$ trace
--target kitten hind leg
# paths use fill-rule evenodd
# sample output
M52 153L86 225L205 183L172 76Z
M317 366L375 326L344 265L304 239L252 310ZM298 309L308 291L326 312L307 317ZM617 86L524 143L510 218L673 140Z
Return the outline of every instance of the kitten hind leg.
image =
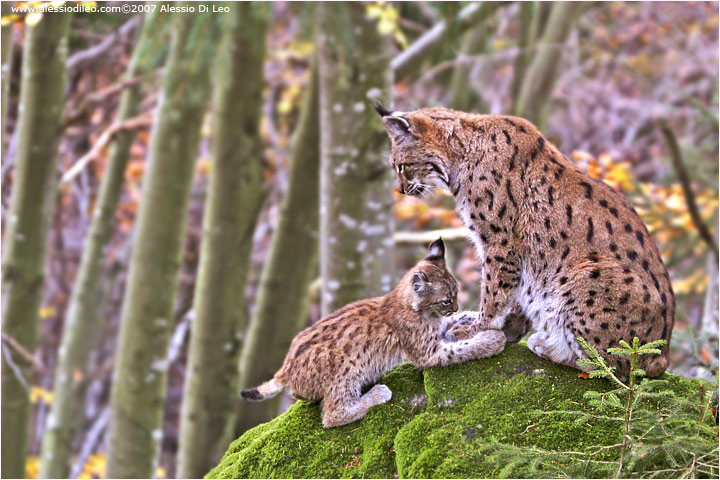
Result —
M352 398L344 397L341 399L326 398L323 402L323 426L326 428L344 425L354 422L363 418L371 407L384 403L390 400L392 396L391 390L385 385L381 384L377 384L370 389L367 393L358 398Z

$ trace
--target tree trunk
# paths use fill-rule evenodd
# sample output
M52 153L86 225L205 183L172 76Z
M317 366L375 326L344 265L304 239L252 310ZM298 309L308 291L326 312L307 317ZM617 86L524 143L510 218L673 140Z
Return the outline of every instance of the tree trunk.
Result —
M168 361L167 349L172 327L173 305L177 288L189 194L200 135L200 129L208 97L210 72L213 59L217 53L218 15L179 13L174 15L172 37L163 90L154 128L148 159L148 171L144 180L141 206L136 225L128 282L121 315L120 338L115 365L111 397L111 412L108 439L108 478L152 478L162 435L162 422Z
M255 3L232 4L224 35L224 43L215 68L215 88L212 127L212 164L209 189L205 205L203 236L199 270L195 292L188 364L181 418L180 447L178 458L178 477L183 478L200 478L219 461L234 433L234 410L238 402L237 391L238 355L240 347L240 335L246 324L245 285L256 220L264 197L262 143L259 130L262 105L263 67L268 12L264 7ZM299 252L290 246L289 251L296 256Z
M482 98L475 92L471 86L470 78L472 67L472 63L465 60L463 57L475 55L486 51L488 35L487 12L478 21L476 27L465 34L461 48L460 61L454 68L450 86L450 92L449 107L461 111L470 111L475 107L476 111L485 113L487 108ZM489 9L487 1L482 4L484 13Z
M23 478L25 473L25 459L28 441L30 408L29 388L33 380L33 364L29 358L25 358L21 349L32 354L36 348L46 252L47 235L54 204L56 189L57 145L60 138L66 76L67 34L72 16L68 14L46 14L35 27L26 27L25 51L23 56L18 145L2 263L2 336L2 464L1 477L6 478Z
M78 273L75 279L60 347L53 393L53 400L42 444L41 466L39 476L43 478L64 478L69 476L74 444L83 420L84 394L88 382L87 363L96 324L99 320L98 302L104 250L112 235L116 210L122 188L130 148L135 136L134 131L122 131L115 136L90 227L84 246ZM155 67L155 61L149 61L145 50L159 39L156 38L158 22L169 14L157 11L149 14L126 72L126 78L130 79L143 74ZM142 97L142 86L136 85L126 89L123 93L118 110L117 121L121 122L136 116Z
M718 330L719 304L718 275L718 259L714 252L710 251L708 254L708 264L707 268L708 276L708 284L705 296L703 312L701 323L701 330L715 340L717 346ZM717 245L717 233L714 237Z
M308 290L317 264L319 208L319 181L320 147L319 143L317 66L313 64L311 68L311 77L305 94L301 115L292 140L288 190L283 199L279 220L261 278L256 303L240 361L240 388L249 388L270 379L280 367L292 339L304 322L308 309ZM258 424L269 420L279 413L281 396L259 403L241 403L239 408L238 429L240 433Z
M8 24L1 27L2 44L1 49L1 60L0 64L1 70L1 82L0 86L2 98L1 99L0 135L3 139L3 145L0 145L0 150L4 150L4 140L6 132L5 125L7 111L9 82L10 72L12 60L13 42L13 22L9 22ZM10 14L12 3L8 2L4 2L0 5L2 18Z
M537 125L542 129L547 106L552 97L553 89L557 75L557 69L562 57L562 46L567 39L574 23L579 14L586 9L591 2L572 2L562 1L553 3L552 7L541 37L522 81L522 85L516 107L515 114L526 118Z
M346 304L391 285L389 274L394 266L386 258L391 249L392 219L390 204L391 189L390 170L382 159L386 144L381 123L369 105L373 98L389 99L391 77L388 38L378 35L376 22L366 18L363 3L339 2L319 9L319 67L321 142L320 232L322 291L322 312L327 314Z
M518 3L520 18L520 30L518 42L518 53L515 62L511 90L512 111L517 113L520 91L528 65L532 60L534 53L531 49L533 46L538 35L538 31L540 18L540 7L536 1L528 1Z

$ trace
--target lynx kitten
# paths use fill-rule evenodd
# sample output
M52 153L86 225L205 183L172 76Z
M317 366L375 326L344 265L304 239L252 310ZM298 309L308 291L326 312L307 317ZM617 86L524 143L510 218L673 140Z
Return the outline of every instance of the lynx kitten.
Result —
M405 275L394 290L384 296L355 302L327 316L298 334L293 341L282 367L271 380L255 388L242 391L241 396L252 401L260 401L275 395L287 387L294 397L313 401L322 400L323 426L329 427L347 424L361 419L372 406L387 402L393 394L386 385L376 384L363 396L362 388L379 380L386 371L399 362L409 360L421 368L444 366L491 356L501 352L505 345L505 335L499 330L480 331L470 339L453 342L443 340L449 323L446 319L458 310L456 280L446 267L444 258L445 250L442 239L438 239L429 246L427 256Z

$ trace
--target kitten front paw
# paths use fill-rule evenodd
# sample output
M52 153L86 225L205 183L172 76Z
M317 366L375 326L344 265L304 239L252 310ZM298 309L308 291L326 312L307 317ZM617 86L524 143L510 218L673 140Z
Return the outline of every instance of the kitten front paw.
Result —
M463 311L453 314L448 320L448 324L453 325L467 325L472 323L476 321L480 312L472 311Z
M456 324L447 331L445 335L445 340L448 341L453 342L470 338L474 336L477 332L476 325L474 324Z
M477 358L485 358L496 355L502 352L506 345L506 339L505 335L502 331L489 329L491 330L481 330L472 338L472 342L477 345Z
M392 397L392 391L386 385L382 384L377 384L367 393L373 400L374 405L380 404L388 402Z

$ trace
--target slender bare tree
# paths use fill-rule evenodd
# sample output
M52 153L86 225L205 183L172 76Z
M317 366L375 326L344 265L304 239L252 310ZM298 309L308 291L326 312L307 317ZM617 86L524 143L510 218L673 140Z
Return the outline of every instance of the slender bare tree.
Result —
M47 235L52 215L56 190L57 148L61 131L66 77L67 35L72 16L68 14L45 15L36 26L26 26L25 50L23 56L17 155L2 260L2 423L1 476L5 478L23 478L25 473L25 460L29 433L30 393L34 367L32 357L37 341L38 317L45 270Z
M532 61L528 63L522 73L524 75L515 106L515 114L526 118L536 124L542 129L548 103L552 96L553 87L557 78L559 62L562 57L562 46L566 41L577 18L591 6L594 2L567 2L561 1L551 3L551 9L545 22L540 21L538 28L542 28L542 33L535 46L535 50L532 56Z
M242 333L246 324L245 286L254 230L264 195L262 141L259 133L262 104L263 70L268 10L261 2L231 4L231 11L225 20L223 44L214 69L214 94L212 124L212 158L209 190L206 198L201 256L194 301L189 357L181 419L180 448L178 459L178 476L182 478L200 478L220 459L232 437L237 400L238 359Z
M257 298L240 361L240 387L246 388L271 378L280 367L292 339L307 317L308 309L308 289L316 270L318 246L319 198L319 139L317 69L314 64L311 68L311 76L305 95L300 118L292 139L288 190L283 198L279 220L261 278ZM280 401L279 397L262 403L241 403L239 408L238 429L242 432L258 424L269 420L279 413Z
M200 130L210 91L210 75L213 59L218 52L219 15L186 12L173 14L172 37L161 100L156 117L148 159L148 169L144 181L141 205L134 234L135 242L131 258L129 277L122 310L119 340L112 387L108 447L108 476L114 478L149 478L153 476L161 438L168 363L167 350L172 327L173 309L178 280L189 194L200 136Z
M381 125L369 104L375 98L389 99L391 78L389 38L379 35L375 21L366 17L364 4L340 2L318 9L318 26L321 147L320 229L322 292L322 311L326 314L354 300L389 289L392 284L392 217L390 213L392 176L383 156L386 144Z
M88 358L95 329L101 317L98 310L99 290L104 251L111 237L115 221L115 215L122 187L131 145L135 137L135 130L119 131L115 136L101 185L90 229L85 241L79 268L73 287L60 346L53 393L53 399L42 444L40 478L63 478L69 475L74 443L83 421L84 395L88 381ZM159 25L170 15L157 9L148 15L125 76L128 80L147 73L156 66L161 57L152 52L163 39L162 35L158 36ZM123 93L117 115L117 122L122 123L137 115L139 105L142 99L142 84L129 86Z
M6 25L2 25L1 30L2 41L0 69L1 67L1 78L0 89L2 97L1 101L2 105L0 115L0 135L3 139L6 132L5 125L8 102L9 79L12 60L13 42L13 23L9 21ZM4 2L0 5L2 17L9 16L12 4L9 2ZM5 145L0 145L1 149Z

